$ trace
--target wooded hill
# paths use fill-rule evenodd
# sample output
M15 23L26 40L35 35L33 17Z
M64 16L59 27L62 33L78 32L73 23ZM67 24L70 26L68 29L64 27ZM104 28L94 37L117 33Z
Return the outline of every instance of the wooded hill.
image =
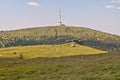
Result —
M77 39L82 41L84 45L99 49L111 51L120 51L120 36L114 35L107 33L91 29L83 27L64 26L46 26L48 27L43 27L31 28L15 30L7 31L0 31L0 47L4 47L19 46L33 45L44 44L60 44L65 43L66 40L70 40Z

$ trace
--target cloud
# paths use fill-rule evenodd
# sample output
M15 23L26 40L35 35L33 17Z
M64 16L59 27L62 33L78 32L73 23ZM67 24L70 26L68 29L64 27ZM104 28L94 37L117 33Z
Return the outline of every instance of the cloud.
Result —
M120 0L114 0L110 1L113 2L120 3Z
M35 7L39 7L41 5L39 3L35 2L28 2L27 5Z
M116 6L110 5L106 5L105 8L112 9L116 8Z
M105 8L112 9L120 10L120 6L116 6L110 5L106 5Z
M117 7L118 10L120 10L120 7Z
M120 3L119 5L120 1L120 0L112 0L110 1L113 2L108 5L104 6L104 8L111 9L120 10Z

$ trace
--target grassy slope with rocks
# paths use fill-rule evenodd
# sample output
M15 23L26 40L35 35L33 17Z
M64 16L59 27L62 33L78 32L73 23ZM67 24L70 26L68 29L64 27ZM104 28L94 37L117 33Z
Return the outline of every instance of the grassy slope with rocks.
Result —
M108 53L105 51L103 51L95 49L85 46L77 44L76 44L72 42L73 43L68 43L60 45L44 45L28 46L23 46L25 47L21 46L17 47L1 48L0 51L0 58L15 58L19 57L23 58L22 57L26 59L34 58L43 57L61 57L66 56L81 55L86 55L84 54L88 55L93 54L97 54ZM74 48L73 46L74 44Z

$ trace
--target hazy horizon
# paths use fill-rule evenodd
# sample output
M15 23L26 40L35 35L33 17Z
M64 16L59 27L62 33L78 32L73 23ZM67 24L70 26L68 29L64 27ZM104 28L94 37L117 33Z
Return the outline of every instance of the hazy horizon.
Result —
M56 25L58 20L58 9L61 8L62 12L62 22L67 25L83 27L85 27L113 34L120 35L120 13L120 0L100 0L102 1L96 0L90 0L92 1L84 0L79 0L81 1L75 0L67 0L63 1L63 0L58 1L54 0L48 1L50 0L24 0L26 1L22 0L17 1L15 0L10 1L6 0L2 0L0 4L1 7L0 8L1 13L0 16L0 31L7 30L11 30L27 28L36 27L49 26Z

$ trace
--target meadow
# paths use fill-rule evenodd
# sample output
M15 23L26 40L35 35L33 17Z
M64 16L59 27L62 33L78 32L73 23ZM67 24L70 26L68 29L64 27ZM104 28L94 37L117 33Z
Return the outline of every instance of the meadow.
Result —
M108 51L103 51L99 50L89 47L72 43L65 43L67 44L57 45L42 45L24 46L12 47L4 48L0 48L0 80L120 80L120 54L119 52L111 53L106 52ZM20 58L21 53L23 58Z
M74 56L64 57L60 57L46 58L40 57L42 58L23 59L15 58L0 58L0 80L120 80L120 54L118 53L111 53L107 54L103 54L85 55Z
M83 55L87 54L85 55L92 54L98 54L107 53L107 51L105 51L94 49L90 47L85 46L73 43L65 43L67 44L57 45L42 45L26 46L11 47L5 48L0 48L0 57L3 58L15 58L21 56L22 56L26 59L32 58L45 57L61 57L66 56L79 55Z

